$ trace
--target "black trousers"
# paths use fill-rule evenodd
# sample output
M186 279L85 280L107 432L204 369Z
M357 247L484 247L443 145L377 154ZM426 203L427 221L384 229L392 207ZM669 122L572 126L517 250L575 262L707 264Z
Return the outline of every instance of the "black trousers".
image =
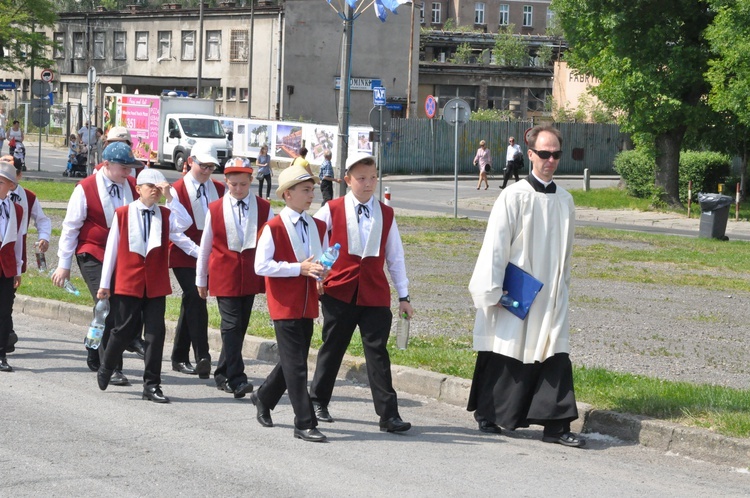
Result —
M333 182L329 180L322 180L320 184L320 188L323 199L322 205L324 205L329 201L333 199Z
M205 358L210 359L207 331L208 327L208 314L206 301L200 297L195 283L196 275L196 268L173 268L174 274L182 290L181 307L175 333L175 338L171 358L171 362L190 362L191 343L195 361Z
M97 295L98 289L100 288L103 263L88 253L76 254L77 261L80 271L94 302L94 306L92 309L92 317L95 312L95 306L98 300ZM110 300L110 312L105 321L105 327L101 344L98 350L101 362L104 362L104 352L108 343L115 319L114 314L117 304L117 296L111 293ZM122 358L121 356L113 368L117 370L122 370ZM114 290L114 274L110 286L110 290Z
M6 358L6 350L9 337L12 327L12 323L11 319L13 310L13 306L15 294L14 287L14 277L6 277L2 276L0 279L0 358Z
M258 390L257 395L261 402L272 410L276 407L284 392L288 390L289 397L295 416L294 426L299 429L315 428L318 424L307 389L307 361L313 330L313 319L298 319L296 320L275 320L274 324L280 360Z
M140 333L142 323L145 331L144 388L160 386L161 380L161 371L163 351L165 336L165 324L164 320L166 297L148 298L144 296L140 298L130 296L118 295L113 309L115 320L115 325L111 332L109 342L106 347L102 364L105 369L114 370L118 361L122 362L122 355L126 348Z
M244 371L244 363L242 355L242 349L247 331L254 301L254 295L237 297L217 297L218 306L221 317L221 323L220 328L222 340L222 347L217 367L214 372L214 376L217 386L225 381L234 390L242 383L247 381L247 377Z
M399 416L397 396L392 384L390 357L387 350L387 344L393 315L389 307L376 307L360 306L338 300L324 294L321 299L324 320L323 331L323 344L319 350L316 368L310 390L311 399L325 405L330 402L338 371L355 329L359 326L365 355L367 372L376 413L384 420Z
M504 170L503 183L500 188L505 188L507 183L512 175L514 176L516 182L520 181L519 180L519 173L518 175L519 168L516 167L516 163L513 161L508 161Z
M273 177L270 174L259 177L259 197L263 198L263 193L262 195L263 187L264 183L266 183L266 198L270 198L271 184L271 178Z

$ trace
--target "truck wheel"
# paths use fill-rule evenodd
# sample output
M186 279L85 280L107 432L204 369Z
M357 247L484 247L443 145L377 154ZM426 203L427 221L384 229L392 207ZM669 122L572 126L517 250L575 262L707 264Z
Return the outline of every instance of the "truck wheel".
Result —
M185 159L182 153L176 153L174 157L174 166L177 172L182 172Z

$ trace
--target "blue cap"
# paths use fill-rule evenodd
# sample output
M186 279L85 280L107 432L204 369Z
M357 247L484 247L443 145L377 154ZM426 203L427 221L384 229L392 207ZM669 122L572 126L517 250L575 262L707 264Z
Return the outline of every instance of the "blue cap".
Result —
M142 166L142 163L135 158L130 145L124 142L115 142L108 145L103 152L103 160L128 166Z

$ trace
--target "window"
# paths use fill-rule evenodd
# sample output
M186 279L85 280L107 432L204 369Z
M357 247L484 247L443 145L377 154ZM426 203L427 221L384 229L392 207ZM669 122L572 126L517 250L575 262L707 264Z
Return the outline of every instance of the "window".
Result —
M165 60L171 60L171 39L172 31L159 31L157 34L158 38L157 57L157 62Z
M206 31L206 51L205 60L220 60L221 48L221 31L219 30L211 31Z
M475 13L474 24L482 25L485 24L485 3L481 2L477 2L475 5Z
M114 49L113 58L116 60L126 60L126 32L120 31L114 31Z
M149 33L145 31L136 31L135 36L135 60L148 60L148 37Z
M247 62L248 58L248 30L236 30L231 30L230 47L230 62Z
M182 31L181 60L195 60L195 31Z
M64 46L65 42L65 33L59 32L55 32L53 35L53 40L54 44L53 49L53 58L58 59L63 59L65 56Z
M248 98L248 88L240 88L240 101L243 102L247 102Z
M85 37L83 32L73 32L73 59L85 59Z
M431 15L431 23L434 24L440 24L441 22L441 3L437 2L433 2L432 4Z
M236 99L236 88L232 87L231 88L227 87L226 100L229 101L235 101Z
M553 11L549 8L547 8L546 19L546 27L549 28L553 27L555 22L555 18L554 11Z
M501 4L499 7L499 20L498 24L502 26L507 26L509 23L509 4Z
M216 100L223 100L224 95L223 88L224 87L217 87L216 90Z
M524 5L526 6L523 6L523 17L522 26L525 27L531 27L533 23L532 24L533 11L533 7L528 5Z
M94 33L94 48L93 59L105 59L105 40L106 32L96 31Z
M420 24L424 24L425 22L425 3L421 1L419 8L419 14Z

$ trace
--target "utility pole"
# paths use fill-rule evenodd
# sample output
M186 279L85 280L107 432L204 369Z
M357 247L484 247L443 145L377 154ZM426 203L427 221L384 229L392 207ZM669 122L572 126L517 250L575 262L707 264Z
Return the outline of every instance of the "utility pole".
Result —
M412 118L412 83L413 61L414 35L415 13L415 2L411 2L411 25L409 50L408 61L407 91L407 104L406 115L407 119Z
M254 32L254 10L255 0L250 0L251 9L250 12L250 29L248 47L248 84L247 107L247 117L252 118L251 108L252 110L252 90L253 74Z
M338 131L338 137L339 137L336 157L338 163L339 177L342 181L339 184L339 196L344 196L346 193L346 184L343 180L345 173L345 166L348 156L349 123L351 63L353 20L353 12L348 2L344 2L345 6L343 20L343 29L341 65Z
M199 15L198 50L198 68L196 88L196 93L197 98L201 98L201 89L202 69L203 47L203 6L204 2L203 0L199 0Z

